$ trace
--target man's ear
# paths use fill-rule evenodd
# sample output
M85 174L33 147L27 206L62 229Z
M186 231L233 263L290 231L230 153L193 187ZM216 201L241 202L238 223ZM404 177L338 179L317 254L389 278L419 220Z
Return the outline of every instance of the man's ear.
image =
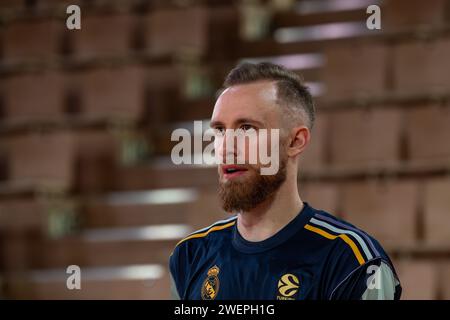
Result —
M288 156L293 157L294 157L302 153L306 147L309 143L310 139L310 130L305 126L299 126L301 127L296 127L291 130L290 135L290 141L291 141L287 151Z

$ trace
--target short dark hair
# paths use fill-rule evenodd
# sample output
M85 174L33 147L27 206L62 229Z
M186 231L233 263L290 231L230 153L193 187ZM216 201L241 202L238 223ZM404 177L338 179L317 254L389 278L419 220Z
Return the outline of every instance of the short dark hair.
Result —
M311 130L315 119L315 109L312 97L308 87L304 85L304 82L300 75L279 65L267 62L261 63L244 63L240 64L230 71L223 84L224 88L228 88L237 85L266 80L271 81L276 81L277 95L277 100L280 105L286 105L293 115L303 115L303 119Z

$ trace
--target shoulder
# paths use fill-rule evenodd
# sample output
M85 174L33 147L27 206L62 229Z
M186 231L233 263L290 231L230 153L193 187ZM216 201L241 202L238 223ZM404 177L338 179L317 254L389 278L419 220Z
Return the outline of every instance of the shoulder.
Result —
M203 241L207 241L215 237L219 237L225 233L229 232L232 226L236 224L237 216L233 216L223 220L217 221L209 226L198 230L188 235L184 238L179 241L176 246L177 247L188 242L193 243L197 243Z
M184 297L185 290L191 273L195 273L196 267L205 259L211 251L217 249L220 244L227 238L227 235L231 234L231 228L236 222L237 216L234 216L227 219L218 221L207 227L196 231L188 235L177 243L169 259L169 265L170 273L175 284L178 293L180 297Z
M305 226L305 228L315 234L318 241L324 246L330 246L329 255L327 259L326 274L328 284L326 289L328 297L339 298L361 298L362 294L367 288L368 279L371 279L375 270L380 270L377 277L382 275L384 290L370 291L370 296L374 296L375 291L379 296L381 292L393 292L387 296L396 296L401 289L394 267L390 259L378 241L361 229L344 220L338 218L324 211L317 211L311 218Z
M316 235L317 241L321 241L324 245L333 246L334 248L339 247L341 252L337 252L333 250L332 254L341 256L343 254L348 255L348 262L355 266L362 265L375 259L384 258L388 258L378 241L361 229L353 225L346 221L336 217L324 211L316 210L316 212L309 220L305 226L305 228Z
M187 250L192 251L203 247L211 242L211 240L219 240L223 239L225 234L229 234L231 230L231 227L235 225L238 216L232 216L232 217L222 220L217 221L209 226L198 230L191 233L185 237L180 240L176 245L171 256L178 254L182 251L186 251Z

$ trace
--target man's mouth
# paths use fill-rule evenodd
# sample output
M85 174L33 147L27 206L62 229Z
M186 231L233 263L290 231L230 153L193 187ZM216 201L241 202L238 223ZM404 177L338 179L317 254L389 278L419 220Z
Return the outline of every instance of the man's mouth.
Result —
M242 166L232 165L225 165L221 167L224 178L229 179L230 179L243 175L248 169Z

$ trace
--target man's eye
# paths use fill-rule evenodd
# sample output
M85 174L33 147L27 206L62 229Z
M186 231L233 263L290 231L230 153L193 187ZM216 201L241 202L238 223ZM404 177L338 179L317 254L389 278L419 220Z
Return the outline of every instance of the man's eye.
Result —
M214 130L215 134L219 135L223 135L225 131L225 129L221 127L218 127L214 128Z
M252 130L250 129L255 129L254 126L253 126L249 124L243 124L240 128L245 131Z

